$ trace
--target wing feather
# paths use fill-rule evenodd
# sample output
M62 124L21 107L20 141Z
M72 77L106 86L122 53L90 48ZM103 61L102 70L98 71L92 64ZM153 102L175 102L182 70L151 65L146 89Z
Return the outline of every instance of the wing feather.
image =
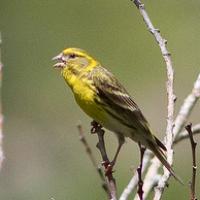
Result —
M114 76L113 74L112 74L104 68L100 67L97 67L93 72L92 77L94 85L97 88L98 92L98 96L100 97L99 102L100 103L105 105L107 109L119 118L125 123L132 127L139 128L147 130L149 130L148 122L147 121L141 112L138 106L137 105L130 96L126 90Z

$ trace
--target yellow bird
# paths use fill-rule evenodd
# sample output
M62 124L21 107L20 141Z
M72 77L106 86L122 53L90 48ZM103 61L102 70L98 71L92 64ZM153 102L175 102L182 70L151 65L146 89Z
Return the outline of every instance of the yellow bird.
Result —
M114 160L114 164L121 147L125 140L125 136L129 138L151 150L157 157L160 161L169 171L173 176L177 179L172 168L166 159L164 152L166 148L162 142L154 135L153 135L148 123L138 106L131 97L127 91L111 72L106 69L95 59L82 49L76 48L68 48L64 50L57 56L52 59L58 62L53 67L61 69L61 74L73 93L76 101L83 111L102 126L116 134L119 144Z

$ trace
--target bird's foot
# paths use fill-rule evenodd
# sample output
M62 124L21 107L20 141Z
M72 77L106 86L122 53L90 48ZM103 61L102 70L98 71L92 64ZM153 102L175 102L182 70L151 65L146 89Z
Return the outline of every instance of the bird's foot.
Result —
M91 134L94 134L99 133L104 134L105 130L104 132L102 125L97 122L94 120L91 122L92 129L91 127Z
M113 169L115 163L112 161L113 162L107 161L103 161L102 164L104 166L105 170L105 176L109 176L114 172Z

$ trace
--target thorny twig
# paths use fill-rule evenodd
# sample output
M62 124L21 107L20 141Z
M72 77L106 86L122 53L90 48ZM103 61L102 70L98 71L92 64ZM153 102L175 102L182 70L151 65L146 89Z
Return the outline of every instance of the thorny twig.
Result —
M96 160L88 143L85 137L82 126L80 124L78 125L77 126L79 132L80 140L83 144L88 155L92 163L96 170L99 175L100 178L102 182L102 187L108 195L108 190L105 178L101 169L97 164Z
M185 126L185 128L187 131L189 135L192 151L192 157L193 163L192 170L193 168L192 175L192 179L190 187L191 191L191 200L197 200L197 198L195 196L195 192L196 176L196 172L197 168L196 161L196 147L197 143L194 141L193 136L192 128L192 124L187 124L189 125Z
M104 132L105 132L100 124L99 124L95 121L94 120L91 124L92 126L91 133L96 133L98 137L98 140L97 147L100 151L103 161L102 165L103 164L105 171L105 175L107 179L107 183L110 196L109 197L110 200L117 200L117 195L116 184L115 180L113 176L112 165L111 165L106 152L104 140Z

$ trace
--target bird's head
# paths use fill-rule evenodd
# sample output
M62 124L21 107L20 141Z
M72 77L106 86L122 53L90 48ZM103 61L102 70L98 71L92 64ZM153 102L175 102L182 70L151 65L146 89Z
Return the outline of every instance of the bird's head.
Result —
M62 51L59 55L55 56L52 60L57 61L57 63L53 66L56 68L61 69L62 73L63 72L66 70L70 70L68 69L79 71L79 72L86 71L90 71L95 67L98 65L98 61L97 61L93 58L85 51L81 49L77 48L66 48L66 49Z

